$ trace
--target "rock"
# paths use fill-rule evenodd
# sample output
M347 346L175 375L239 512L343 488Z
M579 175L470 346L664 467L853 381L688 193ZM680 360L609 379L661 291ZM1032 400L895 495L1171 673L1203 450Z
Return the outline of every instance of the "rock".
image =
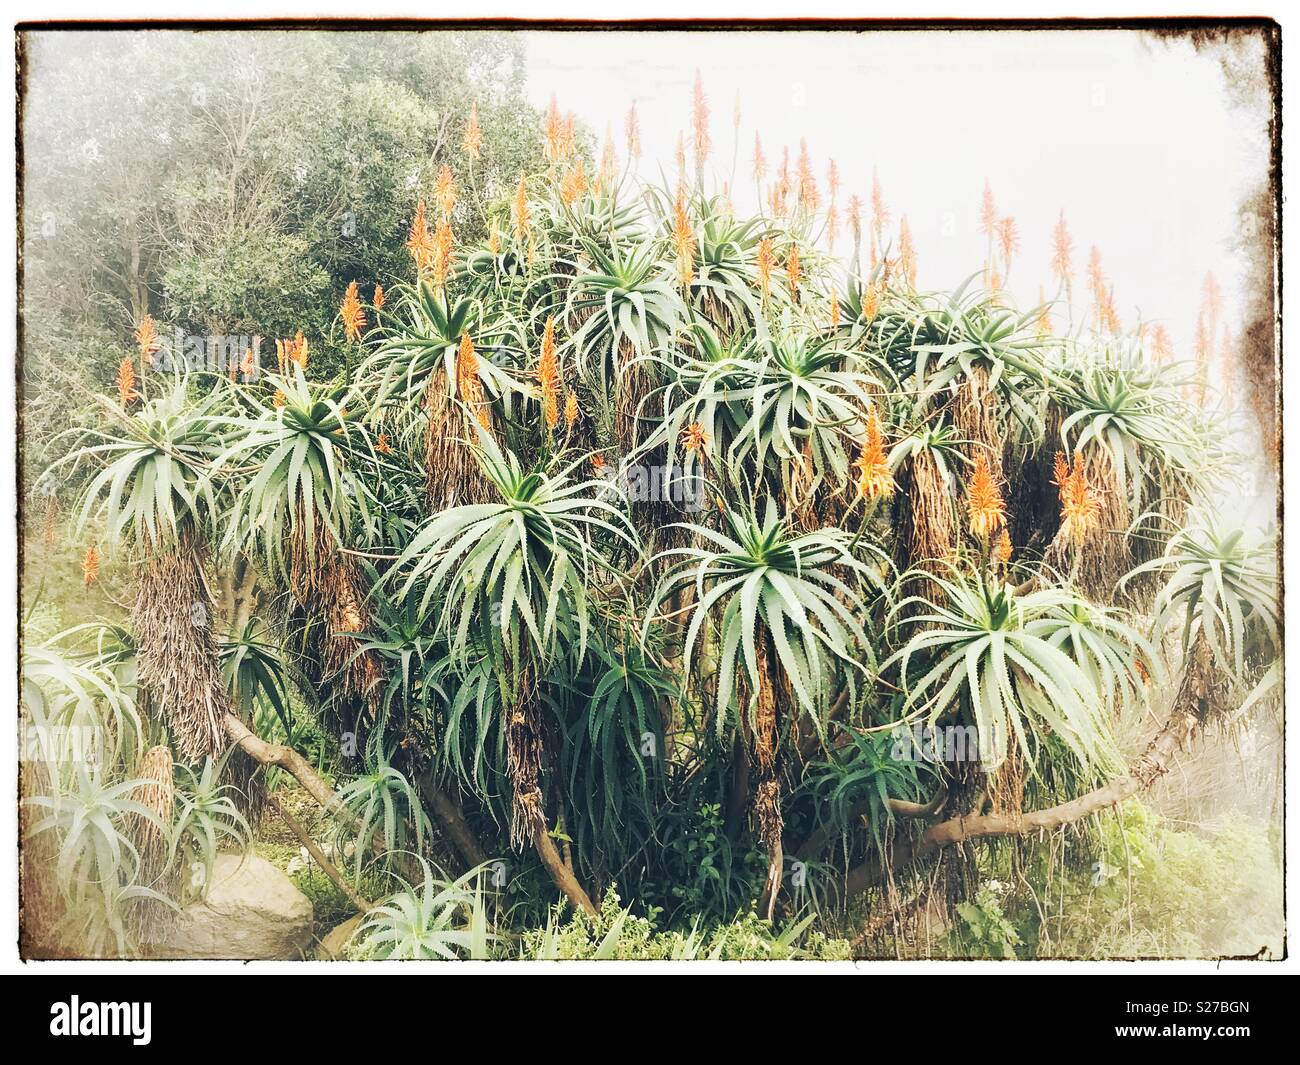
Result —
M320 942L316 952L316 960L332 961L341 959L349 942L364 920L365 914L360 913L334 927Z
M177 917L164 941L144 947L144 957L160 958L247 959L300 959L312 938L313 908L310 901L278 867L252 852L245 854L219 854L214 861L210 887L206 897L187 906Z

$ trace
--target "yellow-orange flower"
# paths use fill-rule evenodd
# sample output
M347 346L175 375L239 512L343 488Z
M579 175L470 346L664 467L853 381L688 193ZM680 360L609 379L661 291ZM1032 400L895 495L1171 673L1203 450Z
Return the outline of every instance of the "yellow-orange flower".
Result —
M752 166L752 172L755 182L758 183L762 181L766 173L767 163L763 150L760 136L756 131L755 136Z
M596 183L598 191L612 188L617 174L617 161L613 138L612 127L608 125L603 144L600 164Z
M430 265L430 270L435 286L441 289L445 287L454 260L454 237L449 224L444 220L438 226L433 237L433 253Z
M693 422L682 430L681 437L682 444L686 451L702 456L711 439L700 422Z
M786 268L788 286L792 296L796 294L802 274L797 243L791 246Z
M1002 530L996 545L996 554L999 561L1004 567L1009 565L1012 555L1012 546L1009 533L1005 527Z
M1021 250L1021 245L1018 226L1013 216L1006 216L998 221L997 228L998 241L1008 270L1013 257Z
M861 226L861 216L862 202L859 196L855 195L851 196L848 203L847 214L849 224L855 240L856 241L860 239Z
M97 549L92 545L84 556L82 565L84 585L88 587L96 581L99 576L100 564Z
M253 349L249 348L245 353L241 363L240 370L246 381L250 380L255 376L256 370L256 360Z
M566 395L565 409L564 413L567 427L571 430L580 416L580 412L576 394L571 391Z
M815 211L820 206L820 198L805 138L801 138L798 165L797 192L799 205L811 211Z
M349 284L340 308L340 316L344 325L345 334L348 341L355 342L359 340L366 325L366 319L359 296L357 282L353 281Z
M412 222L407 240L405 245L415 261L418 272L422 275L430 269L434 254L434 241L428 226L425 201L421 200L417 206L417 210Z
M382 285L376 283L372 300L372 306L377 310L382 309L385 304L385 294Z
M392 449L387 435L383 433L379 433L375 448L376 452L386 455L391 454Z
M967 499L970 531L978 538L987 541L1005 525L1005 504L999 487L994 479L985 456L982 452L977 456L971 479L967 487Z
M277 390L272 398L273 407L277 408L283 408L286 404L286 398L285 393L281 390Z
M980 232L988 236L992 239L995 235L998 218L998 213L993 191L990 183L986 177L980 215Z
M632 159L639 159L641 154L641 148L639 122L635 102L629 109L625 125L625 132L628 155Z
M554 163L562 159L563 143L564 139L563 120L560 114L556 97L552 93L544 123L544 155L549 162Z
M863 317L865 321L870 322L875 318L878 312L880 295L878 288L874 285L868 285L863 293L862 308Z
M1072 260L1073 240L1069 231L1064 209L1063 208L1053 232L1053 251L1051 265L1053 273L1065 287L1068 298L1072 286L1073 274Z
M567 159L574 154L576 146L575 126L576 120L574 113L571 111L566 113L560 128L561 159Z
M770 288L771 273L775 263L775 259L772 239L764 236L759 243L756 258L756 272L759 289L764 296L768 295Z
M475 416L479 424L485 429L490 429L491 424L478 367L478 359L471 339L466 332L461 339L456 360L456 386L459 397Z
M607 462L603 455L599 453L594 453L591 458L591 465L594 473L598 475L606 468Z
M1097 527L1100 521L1100 505L1088 481L1081 454L1076 452L1073 467L1060 489L1061 513L1062 525L1078 544L1089 531Z
M1066 483L1070 475L1070 466L1063 451L1058 450L1054 458L1053 483L1058 489L1058 493L1063 500Z
M879 499L892 497L896 487L893 475L890 469L884 445L883 435L877 412L873 407L867 419L865 441L855 466L860 470L858 488L860 497L874 502Z
M138 397L135 387L136 380L133 361L130 355L123 357L119 364L117 382L120 403L124 407L128 406L132 400Z
M839 328L841 318L840 303L836 289L833 286L830 295L830 313L831 331L834 332Z
M566 204L572 205L588 191L589 185L585 172L585 163L579 158L573 166L567 170L562 179L560 189L561 197Z
M490 228L488 244L488 249L491 254L495 256L500 254L501 246L500 234L494 221Z
M442 164L435 185L435 195L442 217L446 221L450 219L456 203L457 197L453 175L450 168L447 164Z
M142 367L150 365L152 361L152 355L160 347L155 321L151 315L146 314L135 331L135 336L138 346Z
M557 425L559 418L558 400L560 385L560 377L554 331L554 316L549 314L545 326L538 368L538 376L545 422L548 429L552 429Z
M294 337L289 355L290 359L301 369L305 371L308 365L309 357L309 344L300 328Z
M525 174L521 171L517 185L512 210L512 231L517 238L524 239L528 237L530 232L530 212L527 200L527 192Z
M711 142L709 127L709 109L703 88L701 72L697 69L695 75L692 116L693 145L697 170L702 168L710 152Z
M882 188L878 175L877 169L873 167L873 177L871 197L872 216L871 221L873 230L879 233L890 218L890 212L884 200Z
M478 118L476 102L471 104L471 110L462 142L462 149L466 155L475 160L480 158L483 137Z
M1157 363L1164 363L1170 361L1173 357L1173 350L1168 332L1164 325L1156 323L1150 327L1150 337L1152 349L1152 356Z
M687 209L685 183L679 182L673 210L673 221L672 240L676 250L679 282L684 286L689 286L693 279L693 274L696 239Z
M916 253L906 215L900 217L899 242L899 267L908 286L914 288L916 283Z

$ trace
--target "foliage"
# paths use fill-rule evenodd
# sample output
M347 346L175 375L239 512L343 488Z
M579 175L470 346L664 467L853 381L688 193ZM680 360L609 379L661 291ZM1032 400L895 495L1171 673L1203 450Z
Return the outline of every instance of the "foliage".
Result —
M554 913L545 928L524 934L519 956L531 960L671 960L675 961L816 960L842 960L849 957L848 944L809 930L811 917L793 923L778 933L752 914L708 928L697 924L688 931L660 931L650 919L636 916L622 907L618 896L611 891L604 897L599 914L593 918L578 912L562 923Z
M26 712L33 721L93 722L112 740L102 775L57 778L48 822L78 870L102 861L118 891L132 890L132 849L116 842L138 754L168 711L149 702L161 682L132 666L183 634L194 674L267 736L306 752L339 789L338 850L352 844L351 877L389 877L414 854L424 873L368 913L358 957L842 957L848 946L810 931L811 912L827 922L852 869L891 869L892 849L928 818L982 810L985 801L1069 801L1125 766L1122 739L1160 710L1152 701L1200 646L1258 702L1278 672L1280 617L1276 576L1261 550L1213 524L1214 486L1228 459L1221 422L1180 394L1184 376L1114 329L1053 336L995 285L925 293L877 219L872 268L862 272L859 230L848 269L819 250L822 216L802 177L798 201L743 217L704 180L657 186L610 166L588 173L588 135L551 109L538 136L501 42L461 43L487 64L452 70L436 35L413 35L366 77L338 58L378 57L379 38L300 37L321 78L298 110L261 102L261 85L303 91L302 56L281 73L279 44L249 59L206 107L247 133L246 147L204 173L134 176L123 194L162 237L154 245L94 220L86 288L109 301L119 346L151 305L195 328L304 333L275 369L139 367L139 387L85 406L87 427L52 469L81 492L78 533L147 552L187 537L185 594L151 566L155 601L207 599L208 567L247 573L248 593L196 641L183 608L159 634L139 607L131 634L73 632L24 654ZM172 854L200 864L248 836L232 761L178 773ZM964 948L1005 956L1030 942L999 896L979 890L955 901ZM893 757L893 739L918 722L975 729L983 765L924 764ZM446 824L511 867L502 897L485 898L479 869L452 879L425 862L454 858ZM1057 451L1085 502L1093 542L1066 535ZM556 891L604 899L600 910L509 936L552 906ZM465 134L464 100L503 141L485 150ZM1123 572L1143 587L1167 578L1147 618L1143 597L1121 598ZM812 878L787 890L789 859ZM977 884L977 848L960 857ZM751 913L762 898L777 925Z
M474 869L454 880L443 879L421 859L424 873L422 884L418 888L409 885L369 911L359 929L351 949L354 957L387 960L486 960L497 937L488 928L481 868Z

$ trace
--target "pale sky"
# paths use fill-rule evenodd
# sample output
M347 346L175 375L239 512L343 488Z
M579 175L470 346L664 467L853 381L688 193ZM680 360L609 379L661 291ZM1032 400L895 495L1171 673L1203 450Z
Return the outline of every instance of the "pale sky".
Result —
M555 92L562 110L573 110L600 138L611 123L622 161L624 117L635 99L640 120L643 175L673 174L677 134L689 126L694 71L700 70L711 110L712 160L719 184L731 177L737 93L742 113L734 185L739 209L755 206L750 163L757 129L771 170L788 144L793 162L805 137L824 197L827 159L834 158L841 174L840 211L855 192L867 202L875 165L894 218L907 215L917 249L920 288L952 287L980 269L987 243L976 228L985 179L991 182L1000 213L1016 217L1023 247L1008 282L1023 307L1036 303L1040 283L1050 293L1051 228L1064 207L1075 244L1076 301L1080 301L1089 247L1097 244L1122 318L1164 321L1180 358L1188 358L1205 274L1214 270L1226 294L1226 319L1231 325L1245 265L1229 253L1241 192L1266 172L1267 110L1232 112L1218 60L1182 42L1163 43L1132 31L526 32L528 99L543 108Z

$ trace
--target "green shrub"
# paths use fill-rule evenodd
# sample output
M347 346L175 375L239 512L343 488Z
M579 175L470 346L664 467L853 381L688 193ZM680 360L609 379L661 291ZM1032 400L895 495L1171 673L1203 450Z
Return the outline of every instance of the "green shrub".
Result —
M751 912L730 922L705 929L696 926L688 932L656 929L652 919L635 916L622 907L618 895L612 890L606 893L598 916L577 913L561 924L556 913L545 928L524 933L518 955L527 960L700 960L723 961L769 960L847 960L851 957L848 941L829 938L819 932L807 930L812 918L805 918L779 932Z

